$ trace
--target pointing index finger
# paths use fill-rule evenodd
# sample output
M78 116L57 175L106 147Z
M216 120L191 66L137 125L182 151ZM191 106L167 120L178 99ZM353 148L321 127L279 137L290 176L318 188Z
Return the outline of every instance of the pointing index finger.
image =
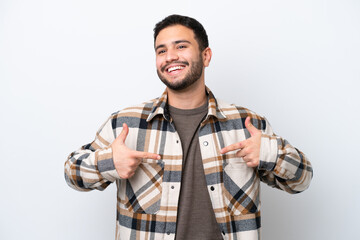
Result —
M159 154L151 153L148 152L134 151L134 157L139 158L149 159L160 160L160 158L161 158Z
M242 142L237 142L239 143L235 143L225 147L222 149L221 150L221 154L224 154L231 151L237 150L242 148L243 146Z

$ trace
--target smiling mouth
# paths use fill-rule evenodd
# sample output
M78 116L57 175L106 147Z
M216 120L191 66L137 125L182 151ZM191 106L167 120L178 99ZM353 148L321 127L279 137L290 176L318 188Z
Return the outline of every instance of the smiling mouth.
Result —
M169 67L167 70L168 73L174 72L174 71L183 69L186 67L182 66L178 65L178 66Z
M161 72L165 72L170 73L184 69L187 66L189 66L189 63L186 61L174 61L176 62L172 62L167 64L161 68Z

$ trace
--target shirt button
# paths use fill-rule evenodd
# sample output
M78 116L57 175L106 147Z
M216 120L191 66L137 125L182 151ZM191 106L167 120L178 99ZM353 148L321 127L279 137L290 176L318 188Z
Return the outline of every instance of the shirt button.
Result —
M204 146L208 146L208 142L206 141L204 141L203 144Z
M215 189L212 185L210 188L211 191L214 191Z
M176 140L176 143L179 143L179 140Z
M171 188L172 189L176 188L172 185Z
M170 232L167 232L167 235L170 235Z

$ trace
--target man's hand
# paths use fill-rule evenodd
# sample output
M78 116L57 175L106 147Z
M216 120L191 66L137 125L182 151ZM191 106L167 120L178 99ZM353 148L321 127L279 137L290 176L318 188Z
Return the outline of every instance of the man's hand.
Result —
M241 157L246 162L248 167L257 167L259 164L260 147L261 143L261 135L262 135L261 131L256 128L252 125L250 121L250 117L247 117L245 121L245 126L249 132L251 136L251 137L243 141L229 145L229 146L223 148L221 151L222 154L226 154L227 152L237 150L236 155L237 157Z
M158 160L160 159L160 155L152 153L136 151L128 148L125 144L125 141L129 131L128 125L124 123L122 131L118 137L114 141L111 146L113 153L113 159L115 167L120 178L126 179L131 177L134 175L137 168L141 163L143 159L153 159Z

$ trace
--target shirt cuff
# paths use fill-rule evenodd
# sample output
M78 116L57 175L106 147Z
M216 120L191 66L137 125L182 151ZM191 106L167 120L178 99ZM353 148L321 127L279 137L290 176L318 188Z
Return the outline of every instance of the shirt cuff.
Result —
M119 175L118 174L114 165L113 159L113 155L111 146L108 147L100 150L96 153L96 159L97 167L100 173L103 177L109 181L113 182L118 179L120 179Z
M260 170L273 171L275 167L277 162L278 150L277 140L275 136L271 136L264 134L263 133L261 139L260 152L258 169Z

